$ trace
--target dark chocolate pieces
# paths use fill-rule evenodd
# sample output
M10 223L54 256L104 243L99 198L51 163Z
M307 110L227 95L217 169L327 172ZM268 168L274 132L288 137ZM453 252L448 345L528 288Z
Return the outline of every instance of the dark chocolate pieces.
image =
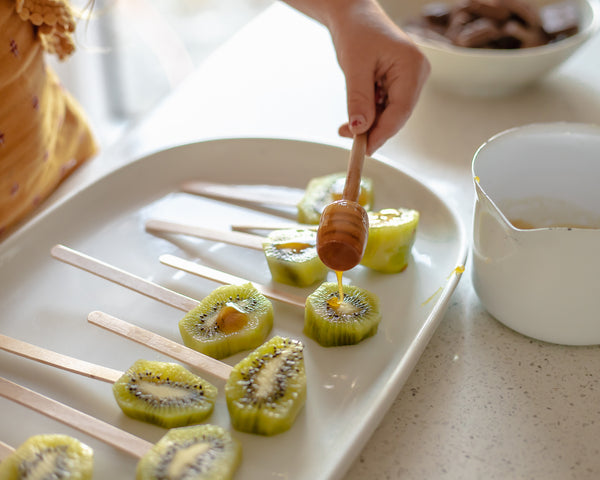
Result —
M561 3L549 5L540 10L540 15L544 31L554 39L558 39L574 35L578 32L579 19L577 6L570 2Z
M579 20L577 6L571 1L567 0L560 3L544 6L538 9L526 0L465 0L453 6L438 2L430 2L422 8L421 17L409 23L406 27L408 31L430 39L451 43L462 47L503 49L526 48L542 45L562 39L577 33L579 29Z

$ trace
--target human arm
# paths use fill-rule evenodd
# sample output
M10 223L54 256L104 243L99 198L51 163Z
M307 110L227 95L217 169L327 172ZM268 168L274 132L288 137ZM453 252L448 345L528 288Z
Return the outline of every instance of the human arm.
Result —
M338 129L341 136L351 137L368 131L367 153L371 154L402 128L413 110L430 70L428 61L412 41L387 15L376 0L284 0L286 3L323 24L330 32L340 66L346 78L348 121Z

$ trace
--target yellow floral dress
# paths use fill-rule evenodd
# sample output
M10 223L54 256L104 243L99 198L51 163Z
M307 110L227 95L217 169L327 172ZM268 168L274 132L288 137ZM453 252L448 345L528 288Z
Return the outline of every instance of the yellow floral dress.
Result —
M0 0L0 239L31 214L56 188L59 184L83 162L95 154L97 147L83 112L76 102L61 85L57 77L46 64L44 58L45 52L55 54L61 59L68 57L74 50L72 35L75 28L74 18L66 0Z

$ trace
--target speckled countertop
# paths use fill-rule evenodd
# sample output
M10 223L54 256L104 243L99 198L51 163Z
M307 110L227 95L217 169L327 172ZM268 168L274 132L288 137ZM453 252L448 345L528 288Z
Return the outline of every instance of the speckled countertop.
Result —
M346 479L535 479L600 478L600 349L596 347L565 347L531 340L503 326L484 311L471 286L469 264L452 298L447 313L397 399L355 462L348 466ZM255 136L284 137L339 143L336 131L346 112L343 82L326 30L282 4L274 4L207 60L198 71L101 161L82 172L77 181L83 181L131 156L146 153L168 145L214 137ZM546 80L534 88L509 97L483 99L458 97L426 87L415 111L406 127L377 153L411 171L444 198L459 213L469 233L474 196L470 168L473 152L489 137L508 128L528 123L562 121L600 123L600 37L596 37Z

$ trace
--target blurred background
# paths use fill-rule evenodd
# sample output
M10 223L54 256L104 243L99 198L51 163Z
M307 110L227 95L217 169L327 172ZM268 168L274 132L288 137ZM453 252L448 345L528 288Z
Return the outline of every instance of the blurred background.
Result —
M101 147L114 142L125 129L153 107L205 59L253 18L276 0L96 0L91 8L87 1L71 0L79 16L76 34L76 53L64 63L49 57L49 62L57 72L66 88L76 97L86 111Z

